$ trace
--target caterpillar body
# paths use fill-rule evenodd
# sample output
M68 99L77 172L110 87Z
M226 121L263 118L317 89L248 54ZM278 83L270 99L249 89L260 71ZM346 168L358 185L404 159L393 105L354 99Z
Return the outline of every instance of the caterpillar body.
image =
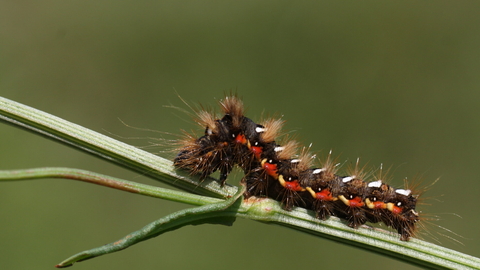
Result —
M356 228L367 222L382 222L396 230L400 235L400 240L407 241L416 234L416 225L420 218L415 208L419 195L411 189L396 189L384 182L384 173L380 167L374 181L366 181L367 174L357 161L343 176L338 173L338 167L330 153L319 168L312 166L315 157L305 147L297 154L298 143L290 139L283 144L277 144L276 140L284 121L277 119L268 119L259 124L244 116L243 102L236 95L229 95L219 102L224 115L220 118L205 110L198 111L197 122L200 126L205 127L204 135L198 138L194 135L188 134L181 140L177 155L174 160L174 165L178 168L185 169L204 178L216 171L220 172L219 182L223 185L232 169L237 166L243 170L244 174L242 181L246 186L245 197L255 196L272 198L281 202L284 209L290 210L294 207L304 207L314 211L317 218L324 220L331 216L336 216L347 221L348 226Z

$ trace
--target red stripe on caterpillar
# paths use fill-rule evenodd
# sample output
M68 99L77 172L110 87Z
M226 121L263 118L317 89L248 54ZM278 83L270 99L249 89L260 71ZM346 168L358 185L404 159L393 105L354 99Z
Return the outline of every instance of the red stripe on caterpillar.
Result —
M204 178L216 171L220 172L219 182L223 185L234 166L241 168L245 175L242 181L246 184L245 197L255 196L272 198L280 201L287 211L297 206L304 207L315 212L317 218L324 220L331 216L337 216L347 221L350 227L356 228L367 222L382 222L396 230L400 235L400 239L406 241L416 233L416 225L420 218L415 209L419 194L409 189L396 189L385 183L382 168L379 169L375 181L367 182L365 170L358 162L349 170L346 176L339 176L337 164L329 153L321 168L312 167L314 156L308 152L308 148L303 148L300 154L296 154L298 143L289 139L283 144L277 144L276 140L284 121L276 119L270 119L258 124L244 116L243 102L237 96L231 95L219 102L224 116L217 117L212 113L205 110L198 111L197 123L205 128L204 135L198 138L186 133L174 161L174 165L178 168L185 169Z

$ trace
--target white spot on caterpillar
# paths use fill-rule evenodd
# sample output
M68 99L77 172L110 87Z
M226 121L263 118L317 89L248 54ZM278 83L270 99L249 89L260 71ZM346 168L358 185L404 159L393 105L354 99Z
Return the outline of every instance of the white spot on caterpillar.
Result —
M322 172L323 171L325 171L325 169L321 168L323 169L316 169L311 173L314 174L318 174Z
M258 134L259 133L265 132L266 129L264 128L258 127L257 126L255 130Z
M291 163L298 163L302 160L298 159L293 159L292 158Z
M346 183L354 179L355 176L348 176L350 177L346 177L342 178L342 182Z
M280 152L284 150L286 148L284 147L275 147L274 150L276 152Z
M372 187L379 188L382 184L382 180L379 180L375 181L368 183L368 187Z
M395 192L396 193L401 195L408 196L411 194L411 190L400 189L396 189Z

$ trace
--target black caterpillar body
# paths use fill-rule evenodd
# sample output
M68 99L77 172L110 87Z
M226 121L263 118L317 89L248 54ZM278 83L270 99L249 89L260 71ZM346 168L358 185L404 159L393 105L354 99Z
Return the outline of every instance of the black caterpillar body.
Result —
M199 138L186 133L174 162L176 167L187 170L204 178L216 171L220 172L219 182L223 185L234 166L240 167L245 173L243 180L247 187L245 196L269 197L282 202L283 207L288 210L298 206L313 210L318 218L324 220L333 215L346 220L350 227L356 228L367 222L381 222L395 229L400 235L400 239L406 241L415 234L419 215L415 209L419 195L409 189L396 189L382 181L384 176L381 168L373 181L367 182L365 170L359 166L358 162L347 171L346 176L340 176L337 172L337 166L329 154L320 168L311 167L315 157L304 148L297 154L297 142L290 140L281 146L275 142L284 121L276 119L270 119L258 124L244 116L243 101L232 95L219 102L224 114L220 119L213 114L204 110L198 112L197 122L206 129L204 135Z

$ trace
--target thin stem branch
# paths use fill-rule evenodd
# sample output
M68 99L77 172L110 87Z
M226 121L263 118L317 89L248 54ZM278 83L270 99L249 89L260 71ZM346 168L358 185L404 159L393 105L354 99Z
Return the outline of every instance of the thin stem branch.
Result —
M223 218L221 224L231 225L235 219L236 209L229 211L228 210L242 195L245 190L244 186L243 188L237 190L237 193L229 199L197 207L181 210L159 219L147 225L141 229L127 235L121 239L109 244L96 248L84 251L76 254L56 265L57 269L71 266L73 263L82 261L103 255L119 251L138 243L160 235L171 230L177 229L186 225L212 222L211 219L223 217L231 217L227 224Z
M12 181L49 178L55 178L76 180L90 183L125 191L162 199L194 205L202 205L220 202L223 200L220 199L183 192L173 190L164 188L147 185L131 181L121 179L106 175L96 173L89 171L71 168L51 167L46 167L42 168L38 168L19 170L0 170L0 181Z

